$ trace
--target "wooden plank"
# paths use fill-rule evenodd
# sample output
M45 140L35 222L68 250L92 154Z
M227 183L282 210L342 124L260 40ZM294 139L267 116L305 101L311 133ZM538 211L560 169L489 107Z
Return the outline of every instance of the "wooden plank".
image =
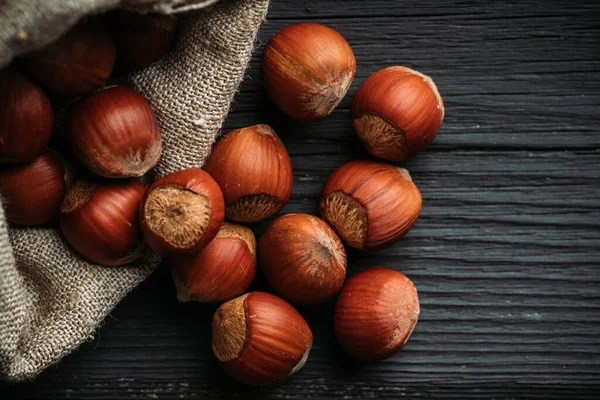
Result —
M578 96L571 98L573 102L565 107L572 114L566 115L528 116L529 121L527 125L522 125L523 113L509 109L519 102L524 104L528 101L523 98L506 98L501 102L498 95L489 106L470 106L450 105L446 99L447 112L459 113L464 116L464 120L459 120L457 116L446 114L445 120L438 135L428 151L472 149L557 150L600 149L600 136L593 124L600 125L600 121L590 121L587 117L596 111L599 107L593 104L577 105ZM273 126L280 135L290 138L296 135L301 139L305 138L307 142L335 146L337 142L344 147L346 142L355 147L361 147L359 143L354 143L354 132L347 109L337 109L326 119L318 123L306 124L289 122L287 118L280 115L273 105L269 104L271 112L237 111L227 120L222 130L223 133L239 127L266 122ZM480 97L474 96L463 101L483 102ZM250 102L253 96L243 96Z
M514 19L530 16L552 16L575 17L587 15L591 12L598 13L598 3L593 0L582 1L554 0L550 3L533 0L527 0L516 2L501 2L489 0L477 1L445 0L447 1L425 0L417 2L404 2L381 0L372 0L367 2L358 0L336 0L322 1L301 0L297 1L273 1L269 10L268 20L272 20L296 18L308 19L313 18L317 19L349 17L362 21L381 16L399 18L409 17L419 19L435 16L468 17L479 19L509 18Z

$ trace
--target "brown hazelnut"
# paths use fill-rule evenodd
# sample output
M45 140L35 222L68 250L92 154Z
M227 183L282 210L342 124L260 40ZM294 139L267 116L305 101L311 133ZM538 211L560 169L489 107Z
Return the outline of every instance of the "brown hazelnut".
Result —
M52 93L62 96L76 96L91 92L104 84L108 79L112 71L116 55L116 49L112 37L102 22L96 19L92 19L78 24L55 42L41 49L25 55L20 59L20 64L35 80Z
M66 194L60 210L60 229L67 240L78 253L90 261L103 265L114 266L124 265L140 257L144 246L139 230L138 219L138 208L145 191L144 185L135 179L104 182L95 182L80 180L73 185Z
M115 68L120 73L125 73L146 68L166 55L171 49L174 43L177 23L176 16L160 14L141 14L136 12L124 10L119 10L114 13L114 37L117 50L117 59Z
M0 162L25 162L33 160L42 153L50 141L53 127L53 111L49 100L41 89L18 72L13 68L8 68L0 73Z
M93 172L101 176L110 178L139 177L155 166L161 156L162 146L157 121L148 101L136 91L126 86L112 86L101 90L75 103L68 118L68 141L77 157Z
M220 302L232 299L242 294L252 282L256 272L256 240L252 230L243 226L224 222L216 237L194 256L190 257L180 257L173 260L172 267L172 277L176 287L179 301Z
M355 274L348 279L340 292L335 306L334 317L334 332L339 342L346 351L357 359L364 361L377 361L390 357L402 348L408 340L416 324L420 309L417 291L413 283L404 275L389 268L372 268Z
M22 225L40 225L54 220L57 216L66 191L71 179L71 174L63 159L51 151L47 150L34 160L25 164L12 164L0 168L0 193L5 211L6 219L10 222Z
M354 127L360 139L371 154L390 161L400 161L408 159L428 146L435 138L444 118L444 103L435 84L431 78L409 68L395 65L376 72L363 83L353 97L351 112Z
M356 72L356 61L351 48L345 39L336 31L323 25L312 23L301 23L290 25L276 33L266 45L262 61L262 73L266 91L277 106L288 116L301 121L311 121L323 119L335 109L348 91Z
M407 170L382 163L363 161L352 161L335 170L322 189L320 205L321 215L335 230L346 244L359 249L374 250L388 246L402 237L409 231L419 215L422 204L421 194L413 182Z
M285 206L291 194L293 177L290 158L283 144L273 130L267 125L256 125L234 130L222 137L212 150L203 167L216 181L222 190L226 206L225 213L228 219L239 222L258 222L271 216Z
M342 242L332 229L322 219L306 214L288 214L280 217L271 223L259 241L259 253L260 265L267 280L275 292L292 303L303 305L310 305L320 303L327 300L337 293L342 286L346 273L346 255Z
M250 292L221 305L214 314L212 324L212 350L222 368L232 377L244 383L252 385L268 385L279 382L301 369L305 363L312 345L312 332L303 317L287 302L271 294L260 292Z
M160 255L167 256L192 255L208 244L217 234L224 220L224 205L223 198L220 188L211 176L201 169L193 168L176 172L158 179L148 188L140 208L140 220L142 231L147 242L152 249Z

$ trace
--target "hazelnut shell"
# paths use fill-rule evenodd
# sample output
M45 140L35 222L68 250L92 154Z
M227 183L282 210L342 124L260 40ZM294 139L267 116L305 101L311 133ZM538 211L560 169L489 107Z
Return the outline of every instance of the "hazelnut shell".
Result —
M414 285L405 275L388 268L372 268L355 274L348 279L341 290L336 302L334 314L334 332L339 342L346 351L354 357L363 361L377 361L390 357L402 348L408 340L416 324L420 310L417 291Z
M148 102L141 94L126 86L112 86L101 90L75 103L70 112L68 120L68 141L77 157L93 172L103 177L112 178L141 177L157 163L161 155L162 147L158 126L155 116Z
M224 205L223 198L220 188L211 176L201 169L193 168L172 173L157 180L148 188L140 208L140 222L142 231L149 246L158 254L164 256L191 255L195 254L216 236L224 220Z
M32 161L42 153L50 141L52 133L54 117L52 107L48 98L41 89L13 68L8 68L0 73L0 162L23 162Z
M22 225L38 225L50 222L58 216L59 210L68 186L71 182L70 171L61 157L49 150L47 150L34 160L25 164L11 164L0 168L0 193L7 220L12 223Z
M97 89L107 81L111 74L116 56L116 49L111 35L101 21L97 19L91 19L80 23L52 44L21 57L20 64L26 72L45 88L56 95L65 96L79 96Z
M141 14L136 12L124 10L118 10L113 14L114 38L117 50L117 57L115 69L120 73L127 73L146 68L166 55L173 46L176 33L177 19L173 15L153 14Z
M79 180L70 188L65 197L60 210L60 229L67 240L78 253L87 259L98 264L110 266L117 266L126 264L140 257L144 248L144 244L139 230L138 219L138 208L145 191L145 186L136 179L127 180L96 182Z
M278 218L271 223L259 241L259 253L260 265L265 276L270 285L276 293L294 304L309 305L320 303L330 298L338 292L342 286L346 273L346 255L344 247L338 236L322 219L306 214L288 214Z
M444 103L433 80L429 77L419 72L403 66L395 66L380 70L371 75L358 89L352 100L351 113L354 127L359 137L369 152L378 157L392 161L406 160L427 147L435 138L444 118Z
M220 302L232 299L242 294L248 287L254 278L256 271L256 240L254 234L249 228L239 225L224 222L216 237L193 257L179 257L173 260L172 267L172 277L176 287L179 301Z
M348 91L356 72L356 61L350 45L337 31L322 25L313 23L301 23L288 26L276 33L266 45L262 60L262 72L264 84L267 92L276 105L287 115L301 121L313 121L323 119L335 109Z
M321 193L320 210L324 220L330 224L346 244L359 249L368 250L375 250L388 246L404 236L414 224L420 212L422 204L421 194L413 182L407 170L382 163L366 161L352 161L335 170L325 184Z
M262 124L234 130L222 137L213 148L203 167L217 182L223 193L226 207L225 212L228 219L239 222L258 222L271 216L285 206L291 194L293 179L291 163L289 156L283 144L273 130L267 125Z
M250 292L221 305L214 315L212 323L212 348L219 364L232 377L246 384L263 386L277 383L301 369L305 363L312 345L313 336L309 326L303 318L290 304L275 296L264 292Z

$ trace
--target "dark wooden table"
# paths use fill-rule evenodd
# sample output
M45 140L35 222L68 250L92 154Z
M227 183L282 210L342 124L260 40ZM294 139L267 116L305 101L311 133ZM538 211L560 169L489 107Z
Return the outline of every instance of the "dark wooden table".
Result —
M382 363L361 366L344 355L332 336L331 306L301 309L314 332L315 344L304 370L275 388L258 389L239 386L221 373L210 351L210 320L215 307L177 303L167 268L163 266L115 309L94 338L33 382L4 388L4 399L33 398L86 398L95 399L253 397L300 399L309 398L498 398L600 398L600 7L598 1L452 1L274 1L260 35L260 44L223 131L260 122L271 123L287 145L295 171L293 197L284 212L317 212L316 198L323 181L336 167L354 158L369 158L355 136L347 113L352 95L366 76L387 65L408 65L433 77L446 103L446 120L433 146L406 164L424 197L423 211L413 230L398 245L373 255L349 250L349 273L380 264L400 270L414 281L420 293L421 317L409 343L400 354ZM347 38L357 56L358 72L348 96L328 119L314 124L296 124L280 114L262 92L258 70L263 45L274 32L289 24L303 21L319 22L335 28ZM253 288L267 289L260 276ZM265 227L255 226L258 235Z

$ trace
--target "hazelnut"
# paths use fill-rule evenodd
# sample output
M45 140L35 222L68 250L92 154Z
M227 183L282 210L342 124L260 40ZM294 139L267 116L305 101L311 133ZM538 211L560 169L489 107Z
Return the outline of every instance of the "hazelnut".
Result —
M342 242L332 229L322 219L306 214L287 214L276 219L267 229L259 241L259 253L260 265L267 280L275 292L290 302L302 305L310 305L320 303L330 298L338 292L342 286L346 273L346 255Z
M53 111L49 100L41 89L18 72L13 68L8 68L0 73L0 162L23 162L32 161L42 153L50 141L53 127Z
M145 14L124 10L119 10L114 13L114 38L117 50L117 57L115 69L121 73L125 73L146 68L166 55L171 49L174 43L177 23L177 19L173 15L155 14Z
M334 332L340 344L352 356L363 361L377 361L390 357L402 348L408 340L416 324L420 310L417 291L412 282L404 275L391 269L383 268L372 268L355 274L348 279L340 292L335 306L334 317Z
M111 178L136 177L142 176L158 162L162 148L157 122L151 107L145 98L133 89L123 86L112 86L99 91L75 103L68 118L68 140L75 154L90 170L101 176Z
M290 158L283 144L273 130L267 125L255 125L248 127L234 130L223 136L219 142L214 146L203 167L216 181L222 190L225 201L225 213L228 219L239 222L257 222L269 217L285 206L291 194L293 178Z
M321 193L320 208L323 219L331 225L347 245L360 249L375 250L388 246L402 237L409 231L419 215L422 204L421 194L413 182L407 170L382 163L363 161L352 161L335 170L325 184Z
M45 88L55 94L62 96L78 96L92 91L103 85L108 79L112 71L116 55L116 49L112 38L103 23L96 19L92 19L79 24L53 43L39 50L27 54L20 59L20 64L24 70Z
M135 179L104 182L96 182L81 180L77 181L68 191L60 209L60 229L67 240L76 251L88 260L102 265L117 266L126 264L140 257L144 246L141 237L138 224L138 208L145 191L144 185Z
M256 240L252 230L243 226L225 222L214 239L194 256L177 258L173 260L172 269L172 277L176 287L179 301L183 302L192 300L202 302L220 302L232 299L242 294L252 282L256 272Z
M369 152L375 156L392 161L400 161L408 159L428 146L434 139L441 126L444 116L444 103L435 84L431 78L409 68L401 66L395 66L380 70L371 75L359 88L352 100L351 113L354 127L359 137Z
M266 45L262 61L262 71L264 83L267 92L276 105L288 116L301 121L313 121L325 118L337 107L349 89L356 72L356 61L351 48L344 38L333 29L314 23L301 23L288 26L275 34Z
M212 350L222 368L232 377L244 383L252 385L267 385L279 382L302 368L307 360L313 338L309 326L299 313L287 302L271 294L260 292L250 292L221 305L214 314L212 324Z
M66 191L71 179L70 173L63 159L51 151L47 150L30 163L22 164L13 164L0 168L0 193L5 210L6 219L12 223L23 225L40 225L54 220L57 216Z
M162 256L191 255L195 254L216 236L224 220L224 206L223 197L218 185L209 174L200 169L194 168L176 172L158 179L148 188L140 208L140 220L142 231L147 242L154 251Z

